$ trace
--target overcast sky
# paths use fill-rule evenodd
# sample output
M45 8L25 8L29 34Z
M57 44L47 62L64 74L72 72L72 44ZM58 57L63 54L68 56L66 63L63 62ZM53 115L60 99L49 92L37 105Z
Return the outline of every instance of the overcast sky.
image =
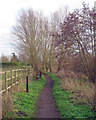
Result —
M2 54L7 55L11 55L12 52L14 52L11 46L10 45L11 41L12 42L11 34L10 34L12 27L16 22L16 17L18 14L18 13L21 9L22 8L26 9L29 8L33 8L33 10L37 10L37 11L41 10L46 15L48 15L56 10L60 9L58 8L64 8L62 7L67 6L69 9L71 11L76 8L81 8L82 4L83 1L86 3L90 3L89 4L91 7L94 6L94 1L96 1L96 0L4 0L0 0L0 57L1 55Z

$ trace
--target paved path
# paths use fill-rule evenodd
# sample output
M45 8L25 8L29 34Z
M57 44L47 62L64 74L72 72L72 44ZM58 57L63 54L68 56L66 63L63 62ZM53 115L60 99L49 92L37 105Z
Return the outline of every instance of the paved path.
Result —
M46 81L47 79L47 84L43 90L40 96L40 98L38 106L37 118L60 118L60 116L56 107L55 101L54 100L52 94L53 81L52 78L51 80L49 76L45 75Z

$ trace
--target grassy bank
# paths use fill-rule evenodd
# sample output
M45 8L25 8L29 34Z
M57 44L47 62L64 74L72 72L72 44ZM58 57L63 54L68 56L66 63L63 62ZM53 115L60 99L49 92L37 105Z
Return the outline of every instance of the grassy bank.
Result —
M91 118L91 119L95 117L96 117L96 114L93 112L91 112L91 106L90 108L88 104L79 105L81 104L79 104L80 102L79 100L78 103L75 104L74 100L72 100L76 98L73 97L74 92L73 94L71 91L65 90L61 88L60 79L55 77L55 74L50 73L46 73L54 80L53 95L54 96L56 103L57 107L60 113L62 118L88 118L86 119Z
M43 75L42 75L41 79L37 80L35 80L35 79L29 82L29 92L27 93L24 91L15 92L13 95L13 99L14 103L12 111L10 111L7 115L8 118L35 118L35 116L37 109L37 105L36 107L37 103L38 97L41 91L45 85L46 83L46 81Z

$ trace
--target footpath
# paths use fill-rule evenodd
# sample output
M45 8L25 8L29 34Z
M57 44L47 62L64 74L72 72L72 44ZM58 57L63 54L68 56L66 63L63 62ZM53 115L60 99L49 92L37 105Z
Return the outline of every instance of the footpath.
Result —
M37 118L60 118L60 116L57 109L55 101L52 94L53 82L53 81L48 75L44 74L47 81L47 85L46 85L41 93L39 100L38 107Z

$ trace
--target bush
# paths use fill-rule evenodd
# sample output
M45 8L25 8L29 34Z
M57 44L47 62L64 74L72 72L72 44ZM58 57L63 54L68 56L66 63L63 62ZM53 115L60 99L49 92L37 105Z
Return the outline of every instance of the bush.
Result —
M7 63L2 63L2 67L4 68L5 67L12 67L19 66L19 63L17 62L5 62Z

